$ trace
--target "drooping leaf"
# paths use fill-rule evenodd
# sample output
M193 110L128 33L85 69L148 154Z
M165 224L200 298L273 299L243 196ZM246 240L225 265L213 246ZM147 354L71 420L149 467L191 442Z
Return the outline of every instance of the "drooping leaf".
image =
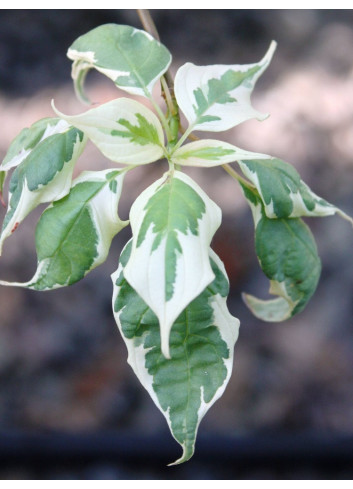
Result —
M248 152L228 143L222 141L207 139L205 139L183 145L172 154L171 159L174 163L184 166L209 167L213 167L240 160L259 158L266 158L267 155Z
M269 49L263 59L258 63L243 65L221 65L197 66L191 63L184 64L177 72L175 79L175 93L178 104L193 130L216 131L223 131L254 117L259 120L265 119L268 115L262 114L253 108L250 101L251 94L257 80L270 63L274 51L277 43L272 42Z
M128 361L137 376L167 420L172 434L183 449L183 454L174 464L185 462L193 455L198 427L201 420L211 406L223 393L231 375L233 360L233 348L238 336L239 321L229 313L226 303L229 288L227 276L222 263L214 252L210 251L210 260L215 278L211 284L181 312L173 325L170 336L170 360L164 357L161 348L159 321L155 314L124 278L124 268L129 259L132 246L130 241L121 255L119 268L112 276L114 288L113 297L113 307L115 318L128 350Z
M122 97L104 104L96 108L89 110L82 114L71 116L64 115L54 107L57 114L72 125L85 133L108 159L122 164L137 165L149 163L160 159L164 152L164 138L162 126L154 113L142 104L134 100Z
M149 187L137 198L130 211L130 218L133 236L133 243L131 256L125 270L126 279L155 313L160 321L163 354L169 358L169 333L173 323L180 313L193 299L199 295L214 278L208 255L210 242L221 221L221 212L219 208L190 177L180 172L176 171L163 176Z
M85 171L74 182L70 193L60 200L54 203L43 212L36 229L36 246L38 261L37 270L34 276L28 283L17 283L0 282L1 285L19 286L39 290L47 290L70 285L80 280L90 271L105 261L113 238L128 223L120 220L117 213L117 209L125 173L117 170L105 170L101 171Z
M298 173L292 165L280 159L270 157L244 161L239 161L240 168L244 174L256 187L261 197L263 203L266 216L270 218L280 218L312 216L318 217L323 216L328 216L337 213L342 217L352 222L352 219L339 209L323 199L317 196L301 179Z
M255 226L255 244L256 252L261 268L270 281L269 293L279 297L275 299L262 300L248 294L243 294L244 301L253 313L262 320L274 322L287 319L303 310L315 291L319 280L321 269L321 264L317 251L315 240L307 225L299 218L287 218L270 219L266 216L262 202L257 193L243 186L243 192L252 210Z
M81 131L69 126L65 121L60 121L54 126L50 126L46 131L47 136L43 140L44 132L37 143L33 143L32 139L33 146L18 152L13 151L13 157L8 159L8 165L15 166L15 159L17 166L11 178L9 185L9 202L7 212L5 216L0 237L0 254L4 241L18 226L29 213L39 204L59 200L69 192L74 165L82 152L86 143L86 139Z
M87 101L83 93L83 85L87 72L91 69L95 69L112 79L117 86L131 94L151 97L152 91L156 81L165 73L171 62L171 56L168 49L146 32L126 25L108 24L98 27L79 37L69 48L67 55L73 62L72 75L77 93L83 100Z

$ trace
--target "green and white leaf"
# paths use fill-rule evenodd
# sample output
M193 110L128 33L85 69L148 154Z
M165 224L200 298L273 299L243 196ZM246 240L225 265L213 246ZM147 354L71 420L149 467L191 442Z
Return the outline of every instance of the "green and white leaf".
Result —
M167 173L144 191L133 204L130 213L133 241L131 256L124 272L127 280L158 317L160 324L163 356L169 357L169 336L172 325L182 310L210 284L214 278L209 258L209 247L211 240L221 221L221 210L190 177L178 171Z
M239 161L240 168L244 174L255 186L261 197L267 218L290 218L315 216L313 217L329 216L336 213L345 219L353 222L349 216L339 209L317 195L301 180L300 176L293 166L283 160L270 157L263 159L258 159L243 161Z
M316 289L321 271L321 264L317 251L316 243L308 226L300 218L289 218L269 219L266 215L260 198L256 192L242 186L244 194L252 210L255 226L255 247L261 268L270 281L269 293L279 297L275 299L262 300L248 294L243 294L244 301L256 317L266 321L276 322L287 319L303 310Z
M255 118L262 121L269 116L259 112L252 107L250 99L251 94L257 80L269 64L277 44L273 41L263 59L258 63L242 65L221 65L197 66L191 63L186 63L177 71L175 79L175 93L178 104L189 122L189 130L222 131L229 129L249 119Z
M144 96L150 98L156 81L166 72L171 62L171 55L167 48L146 32L126 25L107 24L98 27L79 37L69 48L67 55L73 62L72 69L72 75L77 93L82 99L87 100L83 93L83 85L87 72L91 69L95 69L108 77L120 88L131 94Z
M19 165L41 141L54 134L59 134L68 130L68 125L66 122L57 118L44 118L34 123L28 128L24 128L14 139L10 145L6 155L1 165L1 169L7 171Z
M64 121L57 118L44 118L34 123L28 128L24 128L14 139L11 143L3 161L0 167L1 171L0 182L0 192L2 192L6 177L8 171L13 168L19 165L41 141L53 134L60 133L66 131L69 125Z
M233 360L233 348L238 336L239 321L229 313L226 303L229 287L227 276L222 263L215 253L210 249L210 260L215 278L211 284L196 298L191 302L175 321L170 336L170 347L171 359L166 359L162 353L158 318L126 280L124 268L128 262L131 249L130 241L122 253L118 270L112 276L114 288L113 295L113 307L115 318L128 350L128 361L137 376L167 420L172 434L183 449L183 454L174 464L185 462L193 455L198 427L201 420L211 406L223 393L231 375Z
M17 283L0 282L1 285L19 286L39 290L48 290L70 285L80 280L90 271L105 261L113 238L128 222L120 221L117 212L125 172L114 170L92 171L85 171L73 182L73 186L69 194L62 199L54 203L43 212L36 229L36 246L38 261L37 270L34 276L28 283Z
M50 134L45 139L41 139L32 149L24 149L28 153L24 159L15 156L7 163L15 167L14 160L16 160L17 167L13 173L9 185L9 203L7 212L5 216L0 237L0 253L5 239L10 235L30 212L40 204L58 200L70 191L73 168L86 143L86 139L81 131L69 126L65 121L59 121L56 126L50 126L47 130ZM55 133L55 127L59 131Z
M78 115L70 116L61 113L53 106L56 113L70 124L84 132L106 157L115 162L130 165L138 165L150 163L163 157L164 151L164 136L162 127L159 120L153 112L142 104L134 100L124 97L109 102Z
M245 151L233 145L219 140L206 139L189 143L182 146L172 153L171 160L176 164L184 166L209 167L213 167L240 160L259 158L267 158L267 155Z

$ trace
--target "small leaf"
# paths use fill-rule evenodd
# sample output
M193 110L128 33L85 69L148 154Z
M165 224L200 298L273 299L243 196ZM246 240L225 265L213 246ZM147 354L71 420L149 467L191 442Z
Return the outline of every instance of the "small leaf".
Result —
M189 143L184 145L179 148L172 154L171 159L174 163L185 166L208 167L213 167L240 160L259 158L266 158L267 155L248 152L230 144L222 141L207 139Z
M233 363L233 348L238 336L239 320L232 316L227 309L226 300L229 289L228 280L222 263L214 252L210 250L210 260L215 278L211 284L181 312L173 325L170 336L170 347L171 359L167 359L162 355L159 325L157 317L144 301L129 284L125 278L124 268L128 262L132 246L131 240L121 254L119 269L112 275L114 288L113 297L113 309L117 324L128 349L128 361L137 376L167 420L172 434L183 449L183 454L174 464L185 462L192 457L199 423L208 410L223 393L230 377Z
M4 241L18 226L29 213L40 204L60 199L69 192L74 165L84 148L86 141L82 132L69 126L62 120L55 126L50 126L45 134L50 134L44 140L42 135L38 142L31 149L27 148L8 160L8 164L14 166L15 159L17 166L11 178L9 186L9 205L4 220L0 238L0 254ZM22 157L26 151L26 157Z
M255 118L259 120L265 119L269 115L260 113L253 108L250 101L251 93L259 76L263 73L269 64L277 43L272 42L268 51L264 57L259 63L243 65L221 65L197 66L191 63L184 64L177 72L175 79L175 93L178 104L193 130L216 131L223 131L231 128L249 119Z
M82 100L87 101L83 93L83 85L87 72L94 68L114 81L117 86L130 94L151 97L152 91L156 81L166 72L171 62L171 56L168 49L146 32L129 26L112 24L107 24L98 27L79 37L69 48L67 55L73 62L72 75L77 93Z
M28 128L24 128L14 139L11 143L6 155L0 166L1 171L0 182L0 192L2 193L7 174L9 170L19 165L41 141L53 134L66 131L68 127L67 123L57 118L44 118L34 123Z
M339 209L323 199L319 197L301 180L299 175L293 166L286 162L276 158L268 157L264 159L258 159L243 161L239 161L240 168L244 174L255 186L261 197L263 203L266 216L270 218L307 217L312 216L316 217L329 216L337 213L343 218L353 222L349 216Z
M125 270L126 279L159 318L162 338L162 353L169 358L169 333L173 323L180 313L214 278L209 260L208 251L211 240L221 221L221 212L219 208L190 177L176 170L173 174L167 173L149 187L137 198L130 211L130 218L133 236L133 243L131 256Z
M57 114L72 125L85 133L107 158L115 162L130 165L138 165L150 163L163 157L164 151L164 138L162 126L154 113L142 104L134 100L126 98L119 98L79 115L69 116L62 114L53 106Z
M51 135L65 132L68 128L68 124L64 121L57 118L44 118L34 123L28 128L24 128L13 140L1 165L1 168L7 171L19 165L39 143Z
M269 219L266 215L261 200L257 194L246 187L242 186L244 194L252 210L255 224L255 243L256 251L262 270L270 281L270 293L279 297L272 300L261 300L251 295L245 294L243 296L245 302L255 316L265 321L282 321L291 317L303 310L316 289L320 277L321 265L315 241L307 225L300 218L282 219Z
M81 279L90 271L105 261L113 238L127 223L120 220L117 214L117 209L125 173L113 170L83 172L75 181L69 194L62 199L54 203L43 212L36 229L36 247L38 259L37 271L32 279L25 283L16 283L0 282L2 285L19 286L39 290L47 290L70 285Z

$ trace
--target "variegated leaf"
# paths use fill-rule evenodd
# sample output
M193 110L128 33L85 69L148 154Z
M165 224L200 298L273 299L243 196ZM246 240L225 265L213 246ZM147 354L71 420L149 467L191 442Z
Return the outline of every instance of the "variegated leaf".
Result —
M255 225L255 247L261 268L270 281L269 293L279 297L271 300L262 300L247 294L243 294L244 301L253 313L260 319L273 322L282 321L289 318L303 310L316 289L321 271L321 263L317 253L316 243L307 225L300 218L291 218L269 219L266 215L260 198L257 193L243 186L243 192L252 209Z
M221 221L221 210L190 177L180 172L176 171L165 175L145 190L137 199L131 208L130 215L133 237L132 253L125 270L126 279L154 312L160 321L162 348L163 355L169 358L169 334L173 323L183 309L208 286L214 278L208 255L208 251L211 240Z
M214 252L210 251L210 260L215 279L200 295L191 302L175 321L170 336L170 347L171 359L166 359L161 352L161 342L158 318L143 300L129 284L124 276L124 268L128 261L132 246L130 241L121 255L119 268L112 276L114 288L113 297L113 310L119 328L128 350L128 361L137 376L167 420L172 434L183 450L183 454L174 464L185 462L193 455L198 427L201 420L211 406L223 393L231 375L233 360L233 348L238 336L239 320L229 314L226 303L229 288L227 276L222 263Z
M11 169L19 165L30 153L38 144L52 134L60 133L66 131L68 127L67 123L57 118L44 118L34 123L28 128L24 128L14 139L11 143L3 161L0 167L1 172L0 183L0 192L2 192L7 173Z
M197 66L191 63L184 64L177 72L175 79L175 93L178 104L193 130L216 131L223 131L254 117L259 120L265 119L269 115L260 113L252 107L250 99L251 94L257 80L269 65L277 43L272 42L268 51L264 57L259 63L243 65L221 65Z
M75 127L83 131L108 159L118 163L132 165L139 165L149 163L160 159L164 152L164 138L162 126L154 113L142 104L134 100L126 98L119 98L87 111L82 114L72 116L64 115L54 107L54 109L59 116Z
M9 203L7 212L5 216L0 237L0 254L4 241L18 226L29 213L40 204L60 199L68 193L71 185L72 174L75 163L82 152L86 143L86 139L81 131L69 126L65 121L60 121L55 125L50 125L45 129L38 142L32 148L22 149L13 152L12 157L8 158L6 166L17 166L11 178L9 186ZM33 142L32 136L28 133L28 139Z
M19 286L39 290L47 290L70 285L81 279L90 271L105 261L113 238L128 222L121 221L117 214L117 209L125 173L117 170L84 171L74 182L70 193L62 199L54 203L43 212L36 229L36 246L38 261L37 271L32 279L25 283L16 283L0 282L1 285Z
M259 158L268 158L268 156L263 154L248 152L228 143L217 140L206 139L189 143L182 146L172 153L171 160L176 164L184 166L209 167L213 167L240 160Z
M167 70L171 62L171 56L168 49L146 32L126 25L107 24L98 27L79 37L69 48L67 55L73 62L72 75L78 95L87 101L83 93L83 85L87 72L94 68L114 81L117 86L131 94L151 97L152 90L155 83Z
M6 171L19 165L41 141L54 134L58 134L67 131L68 127L68 123L58 118L44 118L34 123L28 128L24 128L13 140L2 163L0 168Z
M310 216L320 217L321 216L329 216L336 213L349 221L353 222L349 216L339 209L323 199L317 196L301 179L298 173L293 166L282 160L275 158L268 157L266 158L243 161L239 161L240 168L244 174L256 187L261 197L267 218L288 218Z

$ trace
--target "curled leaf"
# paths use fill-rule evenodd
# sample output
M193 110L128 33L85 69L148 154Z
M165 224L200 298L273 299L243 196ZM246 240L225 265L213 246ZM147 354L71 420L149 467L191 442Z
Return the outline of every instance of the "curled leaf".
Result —
M353 224L353 220L349 216L339 209L325 200L316 195L301 179L298 173L293 166L286 162L277 158L268 157L264 158L244 161L239 161L240 168L244 174L255 186L261 198L266 216L270 218L317 217L329 216L336 213Z
M32 137L32 133L26 135L31 139L32 148L25 145L19 150L14 151L7 160L5 168L16 166L9 184L9 202L7 212L5 216L0 237L0 253L5 239L13 233L26 216L36 207L40 204L58 200L68 193L71 185L72 174L75 163L82 152L86 143L86 139L82 132L70 126L64 121L59 121L55 126L50 126L40 135L42 128L35 143ZM45 132L48 137L43 138Z
M150 98L156 81L165 73L171 62L171 56L168 49L146 32L126 25L107 24L98 27L79 37L69 48L67 55L73 62L72 69L72 76L77 94L84 102L88 101L83 91L83 85L87 72L91 69L95 69L110 78L121 89L131 94L144 96Z
M90 271L105 261L113 238L128 222L121 221L117 214L117 209L125 173L114 170L92 171L83 172L74 182L70 193L62 199L54 203L43 212L36 229L36 246L38 261L37 270L34 276L28 283L10 283L1 281L0 285L19 286L39 290L48 290L70 285L81 279Z
M317 253L316 243L307 225L300 218L282 219L270 219L266 216L260 197L254 192L243 186L243 192L252 210L255 224L255 247L261 268L270 281L269 293L279 297L271 300L262 300L248 294L243 294L244 301L256 317L263 320L273 322L282 321L291 317L303 310L315 291L319 280L321 269L321 263Z

